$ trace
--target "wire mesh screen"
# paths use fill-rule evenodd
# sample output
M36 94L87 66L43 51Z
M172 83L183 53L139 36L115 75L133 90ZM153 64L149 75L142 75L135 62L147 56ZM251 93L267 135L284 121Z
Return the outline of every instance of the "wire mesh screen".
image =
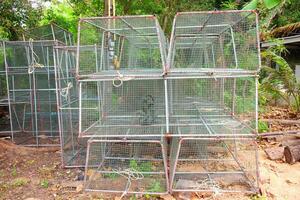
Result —
M76 46L58 46L55 48L56 52L56 72L57 94L58 103L59 121L59 126L61 138L62 155L63 165L66 167L85 167L87 139L78 138L79 132L79 94L78 83L76 80L75 70L76 60Z
M84 137L123 137L161 136L165 131L165 104L164 83L162 79L155 79L153 80L129 80L125 81L120 84L115 82L115 80L80 82L81 86L80 107L80 135Z
M156 71L162 72L165 63L166 53L166 42L165 37L155 17L153 16L122 16L118 17L109 17L87 18L81 19L79 29L78 54L78 62L77 71L79 75L83 76L93 74L102 75L106 73L111 74L116 74L120 70L123 74L127 71L133 71L142 73Z
M195 138L173 138L171 143L170 158L170 185L173 191L211 191L217 194L224 192L257 192L258 187L257 183L258 179L257 174L258 173L256 152L257 146L254 139L249 138L247 139L228 139L217 138L213 139Z
M73 35L68 31L64 29L53 23L45 25L39 27L28 30L24 33L24 39L28 40L32 39L33 40L46 40L44 41L51 40L56 40L61 42L65 44L66 45L72 45L74 44Z
M9 100L10 102L10 111L11 127L14 141L18 144L29 145L50 145L59 144L58 120L57 113L57 104L55 92L56 91L54 61L54 51L53 47L58 44L53 41L20 42L5 42L6 69L7 71Z
M257 110L256 105L256 94L255 77L238 77L236 78L196 78L174 79L168 80L169 109L170 129L173 134L186 136L229 135L254 135L256 126L256 114Z
M5 67L4 54L4 48L3 41L0 41L0 107L1 111L0 118L0 132L5 133L7 133L8 136L10 132L9 109L9 105L7 95L7 88Z
M168 189L168 181L166 157L166 150L165 141L160 141L160 137L155 140L103 140L105 141L91 139L88 144L88 157L86 165L86 173L85 188L89 191L116 192L123 193L122 196L128 193L137 193L158 194L167 193Z
M4 99L6 99L7 91L7 89L6 84L7 86L6 79L5 62L4 57L4 45L3 41L0 41L0 97L1 101Z
M186 71L188 72L198 70L202 68L206 69L211 68L215 70L251 70L255 71L259 69L259 52L258 48L259 44L258 38L257 17L256 13L252 11L215 11L211 12L196 12L178 13L175 18L173 25L173 29L170 44L170 48L168 56L168 66L170 71Z

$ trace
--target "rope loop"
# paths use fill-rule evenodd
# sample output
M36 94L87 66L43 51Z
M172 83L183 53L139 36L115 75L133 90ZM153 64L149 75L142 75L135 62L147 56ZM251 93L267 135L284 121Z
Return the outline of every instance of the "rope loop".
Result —
M126 187L124 191L119 199L121 199L127 194L129 189L131 185L131 181L138 180L140 180L144 178L144 175L140 172L135 169L131 168L126 168L128 169L121 170L113 169L113 173L114 172L120 175L121 176L122 176L128 179Z
M39 63L39 59L38 55L34 52L33 44L33 40L31 37L29 40L29 46L30 50L32 53L31 63L29 64L28 69L28 74L32 74L35 70L35 68L43 68L44 66L44 65Z
M68 98L70 89L74 86L73 85L72 82L68 82L67 87L61 89L61 96L65 98L66 100Z

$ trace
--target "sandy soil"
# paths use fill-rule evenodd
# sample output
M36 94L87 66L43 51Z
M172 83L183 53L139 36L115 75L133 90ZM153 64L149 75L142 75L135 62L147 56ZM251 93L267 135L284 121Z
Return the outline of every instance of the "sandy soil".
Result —
M83 192L82 176L82 169L65 169L61 168L60 159L60 153L58 148L44 148L38 149L21 147L0 139L0 199L16 200L21 199L33 200L64 199L118 199L111 195L107 195L96 193L89 193ZM300 193L300 163L291 165L281 162L269 161L262 149L259 153L262 190L269 200L294 200L299 199ZM241 194L222 194L215 196L209 194L199 193L195 194L185 193L178 193L171 196L151 197L151 199L163 199L167 200L176 199L220 199L224 200L240 199L238 200L249 199L263 200L267 198L256 198ZM145 197L137 197L137 199L145 199ZM123 199L130 199L129 196Z

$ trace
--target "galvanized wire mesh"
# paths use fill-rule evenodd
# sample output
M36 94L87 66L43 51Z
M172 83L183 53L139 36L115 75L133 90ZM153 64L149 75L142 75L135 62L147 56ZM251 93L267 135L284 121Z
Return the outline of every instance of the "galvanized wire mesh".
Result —
M3 41L0 41L0 107L1 111L0 120L0 132L4 134L5 135L9 135L10 131L9 111L9 105L7 95L7 88L5 67L4 56L4 48Z
M76 80L75 70L76 60L76 46L58 46L55 48L56 54L56 73L57 95L58 104L59 122L59 126L61 139L62 155L62 159L64 167L85 167L87 139L78 138L79 132L79 102L78 83Z
M166 147L166 141L161 140L159 137L154 140L99 140L91 139L88 143L88 154L86 166L86 173L85 188L89 191L114 192L122 193L122 196L128 193L136 193L159 194L167 193L168 189L168 180L166 156L167 156Z
M171 132L176 136L213 136L222 135L251 136L255 135L257 106L256 95L256 80L254 77L220 78L187 78L176 79L176 78L168 80L168 92L169 124Z
M80 135L83 137L135 137L160 136L164 134L166 125L165 120L165 104L164 83L162 79L155 79L151 80L128 80L121 82L117 80L92 81L80 82Z
M85 18L80 20L79 28L78 55L77 73L81 76L94 75L103 75L103 73L114 74L116 70L125 71L145 72L150 73L154 71L162 72L165 64L166 54L166 39L155 17L153 16L121 16L119 17L107 17Z
M171 143L170 158L170 181L171 191L213 191L216 195L225 192L257 192L258 184L257 169L257 146L253 138L244 139L224 138L195 138L192 137L188 138L173 138Z
M242 11L208 12L180 13L175 18L166 69L165 62L167 44L163 34L154 16L108 17L81 19L78 38L76 72L78 83L79 111L78 115L79 137L89 138L87 153L86 172L86 187L88 191L116 192L125 193L159 193L167 191L204 191L223 192L252 191L257 187L256 148L254 141L257 125L257 79L256 74L259 67L257 28L257 17L254 12ZM167 164L170 170L168 174L166 168Z
M19 41L15 42L5 42L5 56L8 85L8 97L10 105L10 114L12 134L13 139L17 144L42 146L47 145L55 145L59 144L58 118L57 113L57 104L55 92L56 91L54 61L54 51L53 47L59 43L52 41Z
M251 11L213 11L209 12L194 12L178 13L175 18L173 25L173 29L171 38L167 64L169 69L168 70L173 72L180 71L192 72L201 69L213 68L215 71L222 70L232 71L251 70L255 71L259 69L259 43L258 39L257 16L255 12Z
M53 23L49 24L34 28L27 30L24 34L24 39L27 40L31 40L29 39L36 40L46 40L52 41L56 40L61 42L65 44L70 46L74 44L74 42L73 35L68 31L57 25Z
M5 62L4 59L4 48L3 41L0 41L0 98L1 100L7 98L5 97L7 93L6 80Z

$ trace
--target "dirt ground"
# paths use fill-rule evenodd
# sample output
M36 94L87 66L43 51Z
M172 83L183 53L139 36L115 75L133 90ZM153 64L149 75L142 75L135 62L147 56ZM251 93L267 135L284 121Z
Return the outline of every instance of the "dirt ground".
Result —
M61 167L60 148L31 148L19 146L0 138L0 200L48 200L73 199L78 200L95 199L120 199L115 195L111 195L96 193L83 192L83 169L73 168L75 169L65 169ZM272 161L268 159L263 148L279 145L275 142L271 141L262 141L260 144L259 154L260 172L260 180L263 196L250 196L243 194L221 194L215 195L204 193L179 193L172 195L168 195L153 197L137 196L134 198L126 196L122 199L157 199L170 200L177 199L188 200L205 199L228 200L294 200L299 199L300 193L300 162L290 165L281 161ZM287 119L300 120L300 114L292 112L287 109L270 107L267 113L260 115L260 119ZM300 124L293 125L287 124L273 123L269 125L269 131L273 131L300 130Z
M59 149L55 148L43 148L39 149L17 146L7 141L0 139L0 199L16 200L21 199L33 200L64 199L118 199L113 196L109 196L97 193L87 193L83 191L82 169L63 169L61 166ZM259 150L259 154L261 179L263 193L271 200L296 200L300 195L300 163L291 165L281 162L277 162L268 160L263 150ZM216 196L212 196L208 194L186 194L183 193L172 196L150 197L150 199L163 199L167 200L176 199L220 199L224 200L241 199L267 199L262 197L257 198L241 194L220 194ZM137 199L145 199L145 197L137 197ZM130 197L126 197L123 199L130 199Z

